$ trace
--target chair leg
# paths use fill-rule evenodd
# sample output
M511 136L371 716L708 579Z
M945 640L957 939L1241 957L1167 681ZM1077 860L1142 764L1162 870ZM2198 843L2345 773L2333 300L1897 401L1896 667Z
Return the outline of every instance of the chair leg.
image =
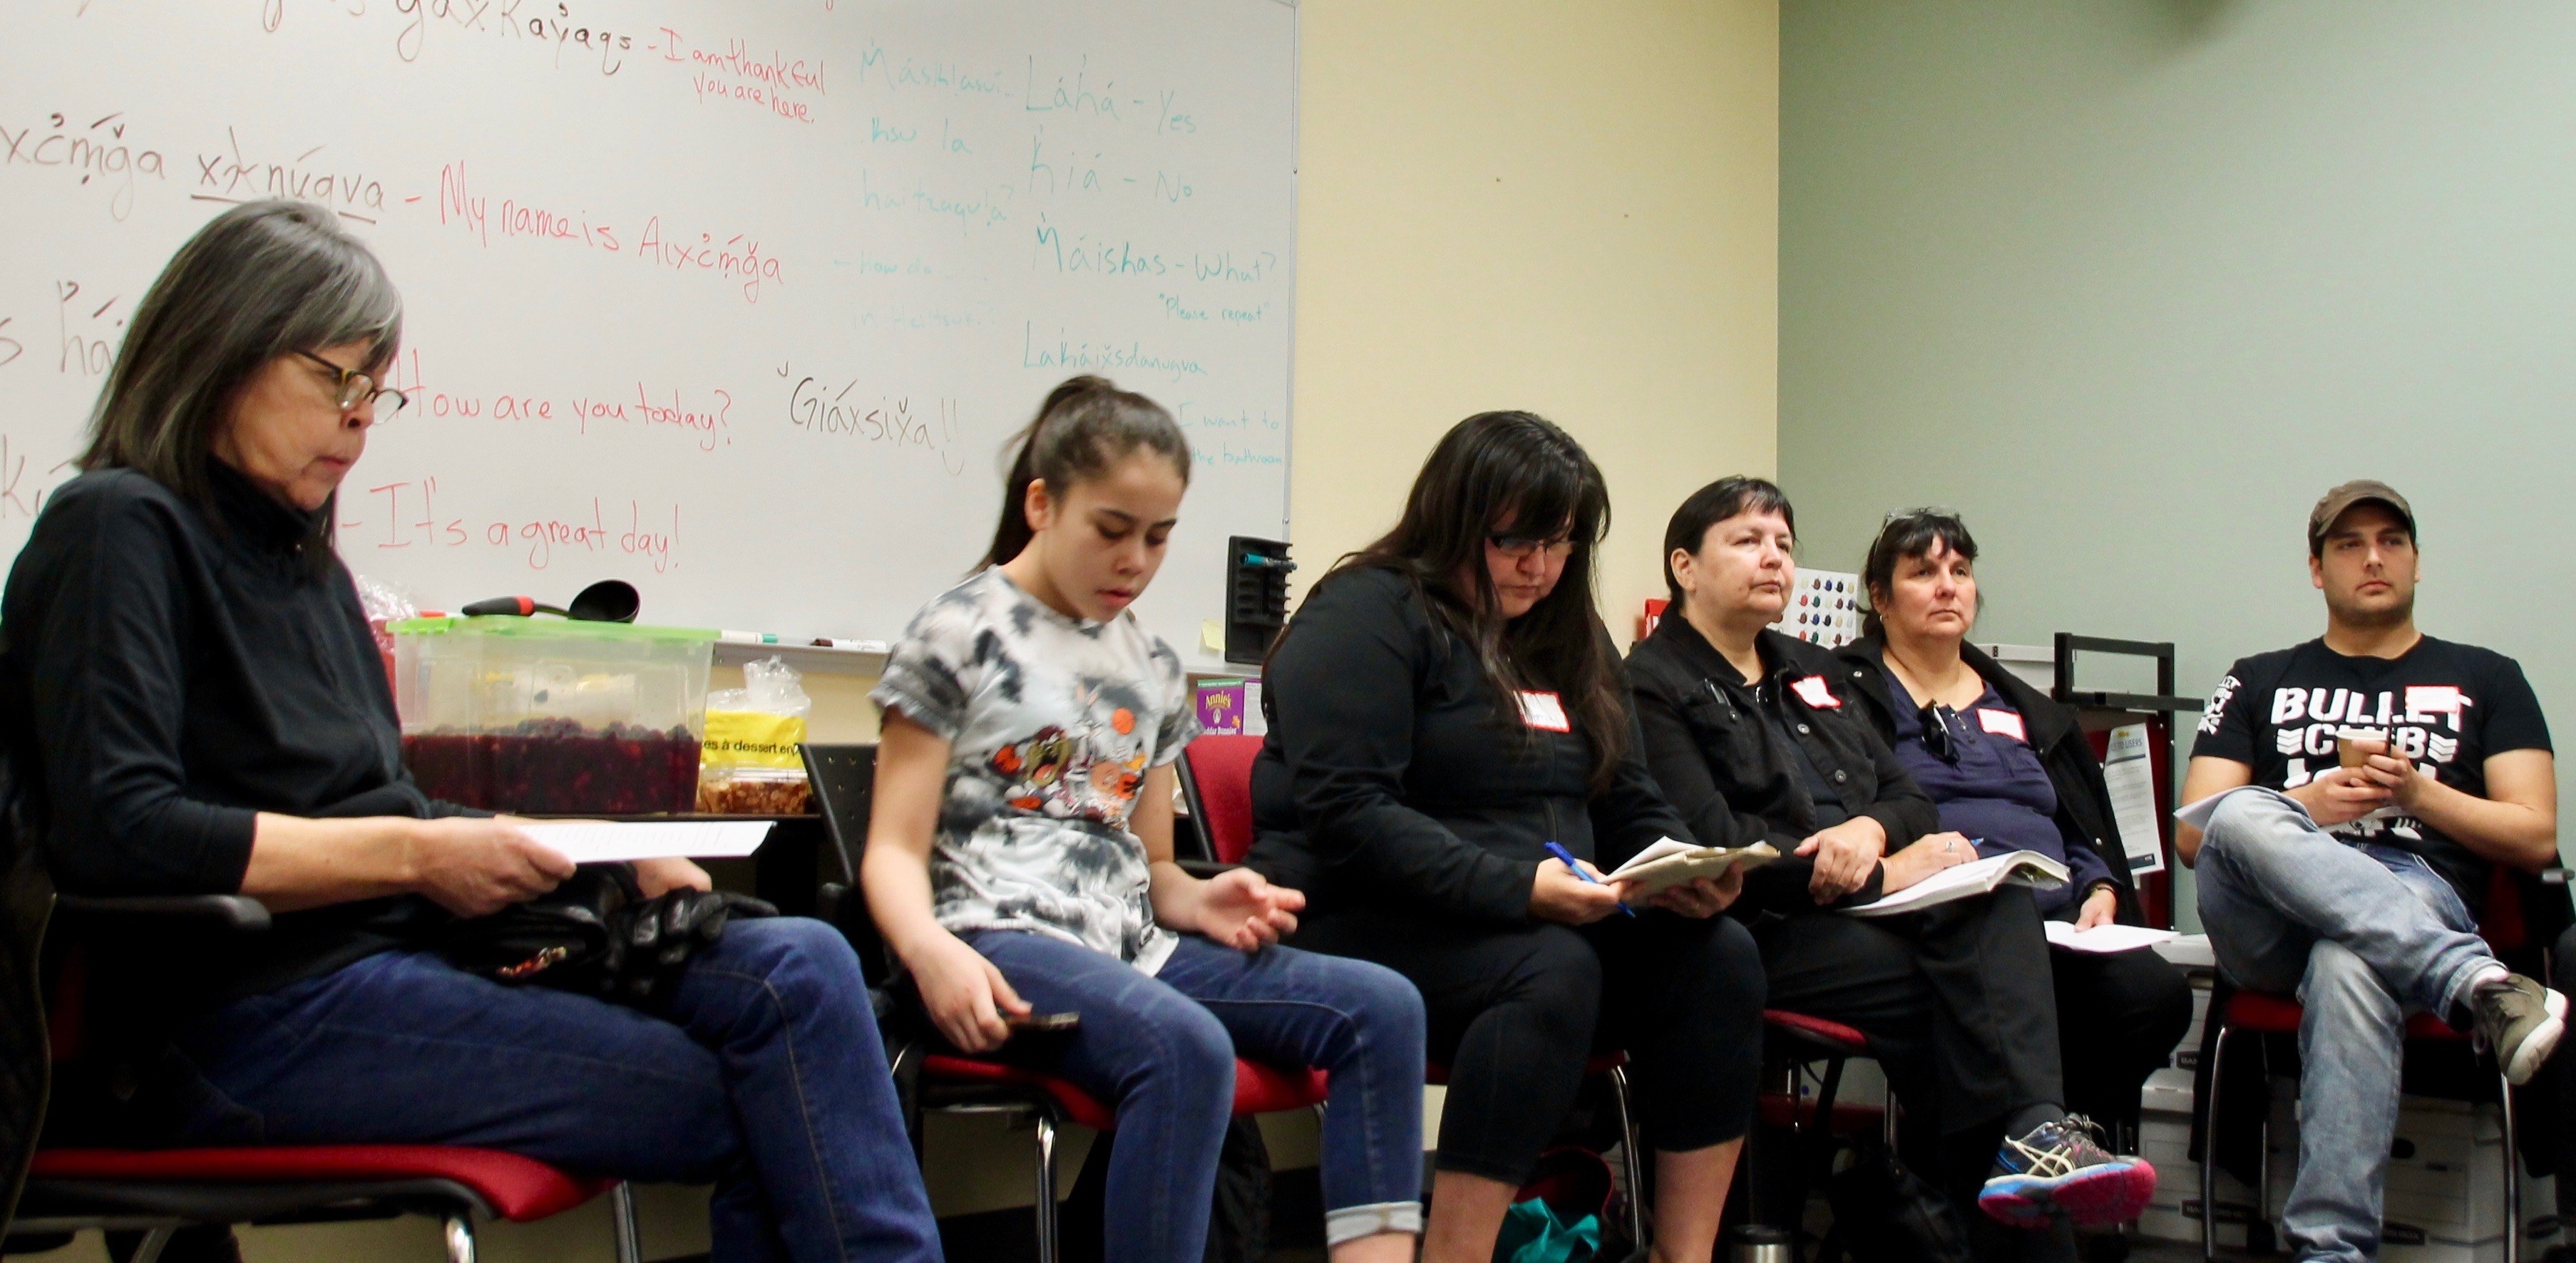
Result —
M1056 1184L1055 1154L1057 1137L1057 1123L1052 1105L1040 1105L1035 1112L1035 1196L1033 1204L1038 1263L1057 1263L1060 1249Z
M469 1215L462 1211L454 1211L443 1217L443 1232L445 1248L449 1263L477 1263L477 1244L475 1230Z
M1627 1076L1623 1066L1612 1066L1607 1072L1622 1139L1623 1164L1627 1187L1627 1214L1630 1239L1634 1248L1643 1249L1647 1246L1644 1176L1639 1134L1634 1122ZM2510 1259L2506 1263L2519 1263Z
M2217 1161L2217 1124L2226 1046L2231 1032L2222 1025L2212 1045L2210 1084L2207 1100L2196 1103L2202 1117L2203 1153L2200 1163L2201 1246L2204 1263L2217 1263L2216 1237L2217 1209L2215 1182L2219 1168Z
M639 1232L633 1193L630 1185L622 1181L613 1186L610 1193L610 1205L613 1222L615 1255L618 1263L642 1263Z
M2501 1113L2503 1185L2506 1231L2504 1247L2504 1263L2522 1263L2525 1226L2519 1180L2520 1165L2515 1111L2510 1084L2499 1065L2498 1072Z
M1797 1185L1800 1195L1796 1212L1803 1224L1806 1200L1819 1180L1829 1180L1835 1144L1832 1117L1848 1058L1839 1056L1828 1059L1809 1126L1811 1134L1802 1136L1797 1159L1801 1167Z
M173 1238L177 1228L164 1226L148 1229L128 1263L156 1263Z
M2258 1187L2254 1190L2253 1207L2247 1226L2247 1248L2250 1253L2268 1255L2275 1252L2276 1247L2269 1216L2271 1149L2270 1113L2268 1108L2258 1130L2260 1142L2257 1155ZM2268 1051L2265 1064L2268 1070Z

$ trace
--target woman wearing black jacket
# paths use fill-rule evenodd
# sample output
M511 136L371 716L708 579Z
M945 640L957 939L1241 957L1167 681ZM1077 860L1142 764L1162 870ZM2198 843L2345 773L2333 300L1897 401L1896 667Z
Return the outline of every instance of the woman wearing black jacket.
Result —
M2043 1227L2061 1212L2080 1226L2135 1218L2153 1192L2152 1168L2108 1153L2064 1112L2052 994L2038 971L2017 966L2047 950L2030 892L2019 886L1893 918L1854 919L1832 909L1874 899L1973 856L1966 838L1937 831L1938 813L1871 728L1838 660L1824 649L1769 630L1794 579L1792 509L1777 487L1761 479L1729 478L1700 489L1676 511L1665 537L1671 604L1653 634L1633 648L1627 665L1651 768L1703 845L1772 844L1785 858L1753 873L1734 914L1749 920L1763 952L1773 1006L1842 1022L1864 1031L1905 1108L1918 1157L1937 1136L1940 1181L1961 1206L1974 1199L2000 1221ZM2053 1233L2047 1250L2071 1251L2071 1241Z
M1967 642L1979 607L1974 567L1978 546L1955 514L1927 509L1891 516L1867 554L1862 581L1868 600L1863 639L1839 651L1865 715L1940 809L1943 826L1983 837L1985 853L2030 848L2066 861L2075 880L2037 898L2043 916L2086 928L2116 921L2143 925L2125 853L2116 845L2107 784L2074 711L2043 696ZM2135 1123L2144 1077L2165 1062L2189 1025L2191 997L2181 972L2148 948L2105 954L2053 948L2050 952L2068 1107L2098 1119Z
M115 1029L115 1047L57 1090L44 1124L59 1143L159 1146L429 1144L497 1148L590 1176L708 1185L714 1258L936 1262L942 1250L855 953L835 929L810 918L741 919L688 860L638 860L628 875L647 897L631 925L721 924L695 951L632 952L670 963L646 1005L494 980L435 951L459 921L486 917L555 889L576 867L519 826L428 798L402 764L394 696L334 537L335 496L375 425L403 407L403 393L381 385L401 343L402 301L374 254L325 206L267 200L228 207L191 238L144 293L93 414L81 474L50 494L0 593L0 734L54 883L68 894L124 897L241 894L274 914L267 932L208 941L170 930L97 960L82 995L93 1031ZM230 1255L219 1228L198 1249Z
M1760 1055L1761 965L1749 934L1720 913L1737 891L1703 879L1621 912L1621 888L1586 881L1660 839L1689 836L1643 767L1612 648L1593 606L1589 566L1609 512L1595 465L1562 429L1526 413L1484 413L1455 426L1430 455L1395 530L1321 579L1272 653L1266 674L1270 732L1251 782L1259 835L1251 866L1310 897L1294 946L1377 961L1412 978L1427 1002L1431 1058L1451 1066L1423 1259L1487 1261L1508 1203L1573 1103L1588 1053L1621 1046L1631 1054L1647 1140L1656 1151L1655 1260L1709 1260L1741 1139L1749 1124ZM1584 864L1582 876L1550 853L1554 844Z

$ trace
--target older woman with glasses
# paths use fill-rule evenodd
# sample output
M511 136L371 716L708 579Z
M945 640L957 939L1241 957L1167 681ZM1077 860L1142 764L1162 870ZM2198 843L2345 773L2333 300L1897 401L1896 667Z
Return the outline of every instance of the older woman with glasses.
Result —
M1975 569L1978 546L1956 513L1929 507L1890 515L1867 554L1862 577L1868 605L1862 639L1842 651L1863 709L1913 781L1933 798L1943 827L1978 838L1981 854L2032 850L2060 859L2074 876L2067 887L2037 895L2040 914L2084 928L2115 922L2142 923L2124 852L2115 842L2107 785L2074 711L2046 698L1967 641L1981 607ZM2053 948L2049 952L2068 1107L2101 1120L2135 1122L2144 1078L2167 1059L2189 1025L2191 997L2182 973L2147 948L2108 954Z
M225 210L183 246L144 297L96 408L80 474L50 497L0 596L0 727L57 887L92 896L247 894L276 913L269 933L138 945L136 969L94 973L87 995L93 1029L112 1012L140 1078L115 1098L58 1092L50 1135L120 1145L431 1143L505 1149L585 1175L714 1185L714 1258L936 1260L940 1244L894 1094L857 959L833 929L806 918L737 920L690 958L644 1008L538 987L510 987L453 966L430 948L449 927L549 892L576 869L517 826L426 798L401 763L393 697L332 534L335 497L376 423L404 402L379 382L400 341L402 302L376 258L319 206L263 201ZM707 875L683 860L635 864L639 896L708 913Z

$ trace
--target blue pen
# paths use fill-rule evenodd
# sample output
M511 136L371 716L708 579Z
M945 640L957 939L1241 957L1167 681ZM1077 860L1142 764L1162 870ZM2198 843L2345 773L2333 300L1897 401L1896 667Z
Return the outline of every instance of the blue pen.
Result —
M1604 884L1585 870L1571 853L1559 843L1552 841L1545 843L1546 849L1572 871L1578 878L1589 884L1600 885ZM1622 901L1617 904L1619 911L1631 917L1636 917L1635 911Z

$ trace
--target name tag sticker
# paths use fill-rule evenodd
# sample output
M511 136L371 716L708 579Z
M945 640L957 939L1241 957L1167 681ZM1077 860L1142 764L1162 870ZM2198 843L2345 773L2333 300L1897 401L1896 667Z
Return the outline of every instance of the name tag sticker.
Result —
M2017 712L1981 707L1975 710L1982 728L1987 733L2007 736L2027 745L2028 739L2023 719Z
M2458 730L2463 708L2471 704L2458 686L2407 686L2403 692L2408 719L2420 723L2427 723L2437 716L2449 718L2453 732Z
M1530 728L1561 733L1570 733L1570 723L1557 692L1521 691L1518 695L1524 723Z
M1823 675L1812 675L1791 681L1791 689L1802 702L1811 709L1839 709L1843 703L1832 693Z

